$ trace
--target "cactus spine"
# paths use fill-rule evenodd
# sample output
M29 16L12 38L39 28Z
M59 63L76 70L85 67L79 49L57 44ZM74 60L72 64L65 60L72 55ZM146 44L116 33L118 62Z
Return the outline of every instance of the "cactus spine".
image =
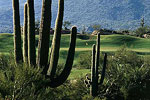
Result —
M24 8L24 23L23 36L23 52L24 62L26 62L27 64L28 60L28 33L27 29L28 31L27 23L28 25L28 21L27 8L27 3L25 3Z
M39 35L40 35L39 39L38 50L37 65L41 67L47 67L48 62L49 46L50 36L50 32L51 16L51 2L53 1L49 0L43 0L42 14L41 19L40 31Z
M21 61L22 63L23 59L22 49L21 40L21 34L20 21L19 6L19 0L12 0L13 6L13 19L14 33L14 50L15 62L18 63Z
M100 34L98 34L97 39L97 46L94 45L96 44L93 45L92 54L92 58L91 62L92 60L91 71L91 79L86 76L85 84L88 86L90 86L90 92L91 96L95 97L99 94L97 93L98 91L98 85L101 85L103 82L105 75L106 66L107 60L107 54L104 55L103 69L102 70L100 82L98 82L99 77L98 76L98 70L99 62L100 48Z
M28 61L30 65L34 65L35 67L36 61L36 57L35 42L35 22L34 7L34 0L27 0L28 8Z

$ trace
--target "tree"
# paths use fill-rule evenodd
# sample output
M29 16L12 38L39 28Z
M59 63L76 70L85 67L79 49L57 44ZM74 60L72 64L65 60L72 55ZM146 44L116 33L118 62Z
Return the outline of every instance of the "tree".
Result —
M144 27L145 21L144 23L144 18L142 18L141 21L140 25L141 23L141 27Z
M35 34L39 34L40 22L38 19L36 22L35 20Z
M85 25L82 25L81 33L84 34L86 34L87 28Z
M141 37L148 32L148 27L146 26L142 27L139 27L138 30L137 28L135 32L138 37Z
M68 27L71 26L71 22L69 21L64 21L63 26L65 30L68 30Z
M93 24L95 25L92 25L92 28L95 30L100 30L101 29L101 25L97 24Z

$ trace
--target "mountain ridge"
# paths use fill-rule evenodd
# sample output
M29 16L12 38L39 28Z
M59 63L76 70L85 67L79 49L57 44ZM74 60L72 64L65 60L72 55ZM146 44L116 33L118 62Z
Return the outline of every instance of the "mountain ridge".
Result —
M71 25L75 25L81 29L83 25L84 26L88 27L91 25L95 24L99 24L103 27L101 28L114 29L116 30L121 29L127 29L131 30L136 28L139 27L140 20L143 16L145 19L145 21L146 25L150 25L150 1L148 0L65 0L65 8L64 21L69 21L73 24ZM0 3L0 32L13 32L13 27L12 22L13 24L12 11L12 4L11 0L1 0ZM41 8L42 0L36 0L35 3L35 12L36 20L40 20L41 12ZM57 15L57 4L58 0L52 0L52 27L54 27L55 20ZM20 9L21 21L21 25L23 25L23 7L26 0L20 0Z

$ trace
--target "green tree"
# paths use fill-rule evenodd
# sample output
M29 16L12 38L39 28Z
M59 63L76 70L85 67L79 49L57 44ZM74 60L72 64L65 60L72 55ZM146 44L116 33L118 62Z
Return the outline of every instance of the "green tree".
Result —
M35 34L39 34L40 25L40 21L38 20L36 21L35 22Z
M148 32L148 27L146 26L142 27L139 27L139 28L135 30L136 35L139 37L141 37Z
M83 25L81 31L82 34L86 34L87 28L85 25Z
M93 24L95 25L92 25L92 28L95 30L100 30L101 29L101 25L97 24Z
M141 23L141 27L144 27L145 21L144 23L144 18L142 18L141 21L140 25Z
M68 27L71 26L71 22L69 21L64 21L63 24L64 29L67 30L68 30Z

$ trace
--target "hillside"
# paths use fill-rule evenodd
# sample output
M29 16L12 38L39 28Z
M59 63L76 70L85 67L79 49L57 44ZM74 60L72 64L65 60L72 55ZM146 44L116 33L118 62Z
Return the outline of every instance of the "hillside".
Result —
M82 28L83 25L87 26L87 27L93 24L101 24L104 28L113 29L134 29L139 26L139 23L142 16L144 16L146 24L149 25L150 21L150 1L148 0L91 0L65 0L65 13L64 20L72 21L70 22L74 25L76 25L81 28ZM3 32L12 32L12 7L11 0L0 0L0 33ZM36 19L40 19L41 11L41 0L35 0L35 9ZM54 28L54 24L57 13L57 0L53 0L52 13L53 14L52 25ZM23 25L23 8L24 2L27 0L20 0L20 5L21 21Z

